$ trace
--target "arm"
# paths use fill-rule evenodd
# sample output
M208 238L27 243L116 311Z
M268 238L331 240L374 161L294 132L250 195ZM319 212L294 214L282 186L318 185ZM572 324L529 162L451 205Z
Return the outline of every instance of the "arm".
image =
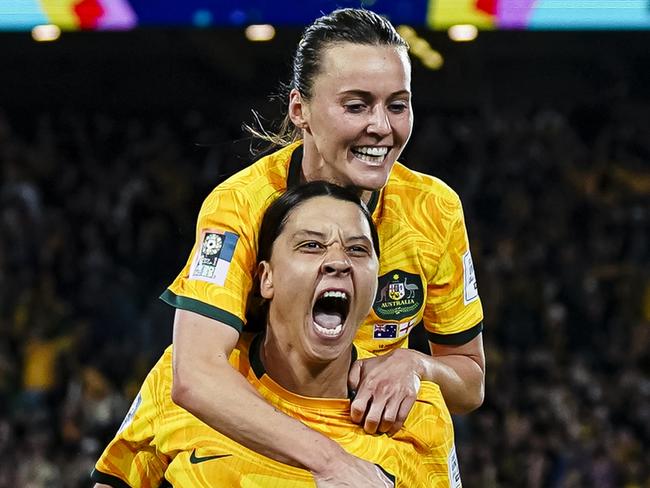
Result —
M238 339L238 332L229 326L189 311L177 310L174 326L174 343L172 400L215 429L246 447L277 461L310 470L314 476L319 487L358 486L381 486L381 475L375 466L348 454L335 442L323 435L310 429L300 422L280 412L266 402L237 370L231 366L228 359Z
M439 385L448 408L454 414L467 413L477 408L482 404L484 396L484 379L485 361L481 333L464 345L441 345L430 342L431 356L411 349L398 349L385 355L357 361L351 369L349 379L350 388L358 391L351 407L351 419L357 423L363 422L364 429L369 433L381 432L396 433L402 426L416 399L421 380L433 382Z
M449 409L452 414L461 414L471 412L480 406L484 399L485 357L481 333L473 339L464 345L443 345L429 342L432 358L424 355L423 362L424 370L422 378L438 384Z

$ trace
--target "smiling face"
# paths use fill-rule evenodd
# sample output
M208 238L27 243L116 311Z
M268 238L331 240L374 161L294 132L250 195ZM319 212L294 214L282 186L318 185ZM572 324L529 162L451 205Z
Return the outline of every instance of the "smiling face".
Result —
M263 297L270 300L268 326L280 345L298 353L308 363L329 362L339 357L350 348L358 327L369 312L376 290L378 262L373 246L369 223L357 205L328 196L319 196L302 203L290 213L283 230L274 243L270 260L260 263L260 290Z
M413 120L411 104L411 76L408 55L404 48L384 45L362 45L345 42L332 45L323 51L320 72L314 79L311 99L305 100L296 89L290 93L289 114L295 125L303 129L304 148L303 171L307 181L322 179L344 186L351 186L365 190L378 190L386 184L391 168L407 143L412 131Z

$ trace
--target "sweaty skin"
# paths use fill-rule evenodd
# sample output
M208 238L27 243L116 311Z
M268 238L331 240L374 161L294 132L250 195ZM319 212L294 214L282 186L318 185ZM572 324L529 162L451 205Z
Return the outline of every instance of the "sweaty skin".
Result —
M410 93L410 67L406 51L401 48L340 43L324 50L323 68L314 80L311 99L306 100L295 90L290 93L289 114L293 123L302 130L304 142L303 177L307 182L318 179L357 187L366 199L371 192L385 185L394 162L410 138L413 120ZM227 361L239 334L228 325L190 312L177 310L174 326L174 401L209 425L249 448L276 460L311 470L320 488L339 486L363 486L363 482L356 483L356 461L340 449L336 443L306 428L295 420L280 414L260 399L240 374L231 368ZM359 371L351 379L357 394L353 407L353 420L362 423L367 431L374 432L380 423L382 430L393 431L401 426L414 400L420 378L439 383L451 412L469 411L481 404L483 396L484 360L480 336L464 346L436 346L432 351L435 357L427 357L412 351L395 351L386 357L369 359L356 367Z

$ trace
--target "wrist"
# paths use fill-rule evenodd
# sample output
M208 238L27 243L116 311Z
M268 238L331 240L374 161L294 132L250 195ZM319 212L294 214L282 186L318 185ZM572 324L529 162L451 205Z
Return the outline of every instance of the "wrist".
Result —
M400 349L394 352L404 351L401 354L408 354L408 359L411 363L413 372L418 376L421 381L434 381L434 369L433 358L430 356L421 352L409 349Z
M309 455L304 461L305 468L315 475L321 475L327 471L334 469L339 463L343 459L349 455L341 446L334 441L322 435L323 439L305 452Z

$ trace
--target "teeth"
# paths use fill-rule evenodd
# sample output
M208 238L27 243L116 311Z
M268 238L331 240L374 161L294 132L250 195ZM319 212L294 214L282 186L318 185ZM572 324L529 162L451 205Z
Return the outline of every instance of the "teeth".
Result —
M317 331L323 334L329 336L333 336L331 337L338 335L341 331L344 325L340 324L333 329L329 329L319 326L318 324L314 323L314 325Z
M389 152L387 147L363 146L358 147L354 147L354 151L365 155L379 157L383 157Z
M344 292L340 291L326 291L323 295L324 298L337 298L347 300L347 296Z

